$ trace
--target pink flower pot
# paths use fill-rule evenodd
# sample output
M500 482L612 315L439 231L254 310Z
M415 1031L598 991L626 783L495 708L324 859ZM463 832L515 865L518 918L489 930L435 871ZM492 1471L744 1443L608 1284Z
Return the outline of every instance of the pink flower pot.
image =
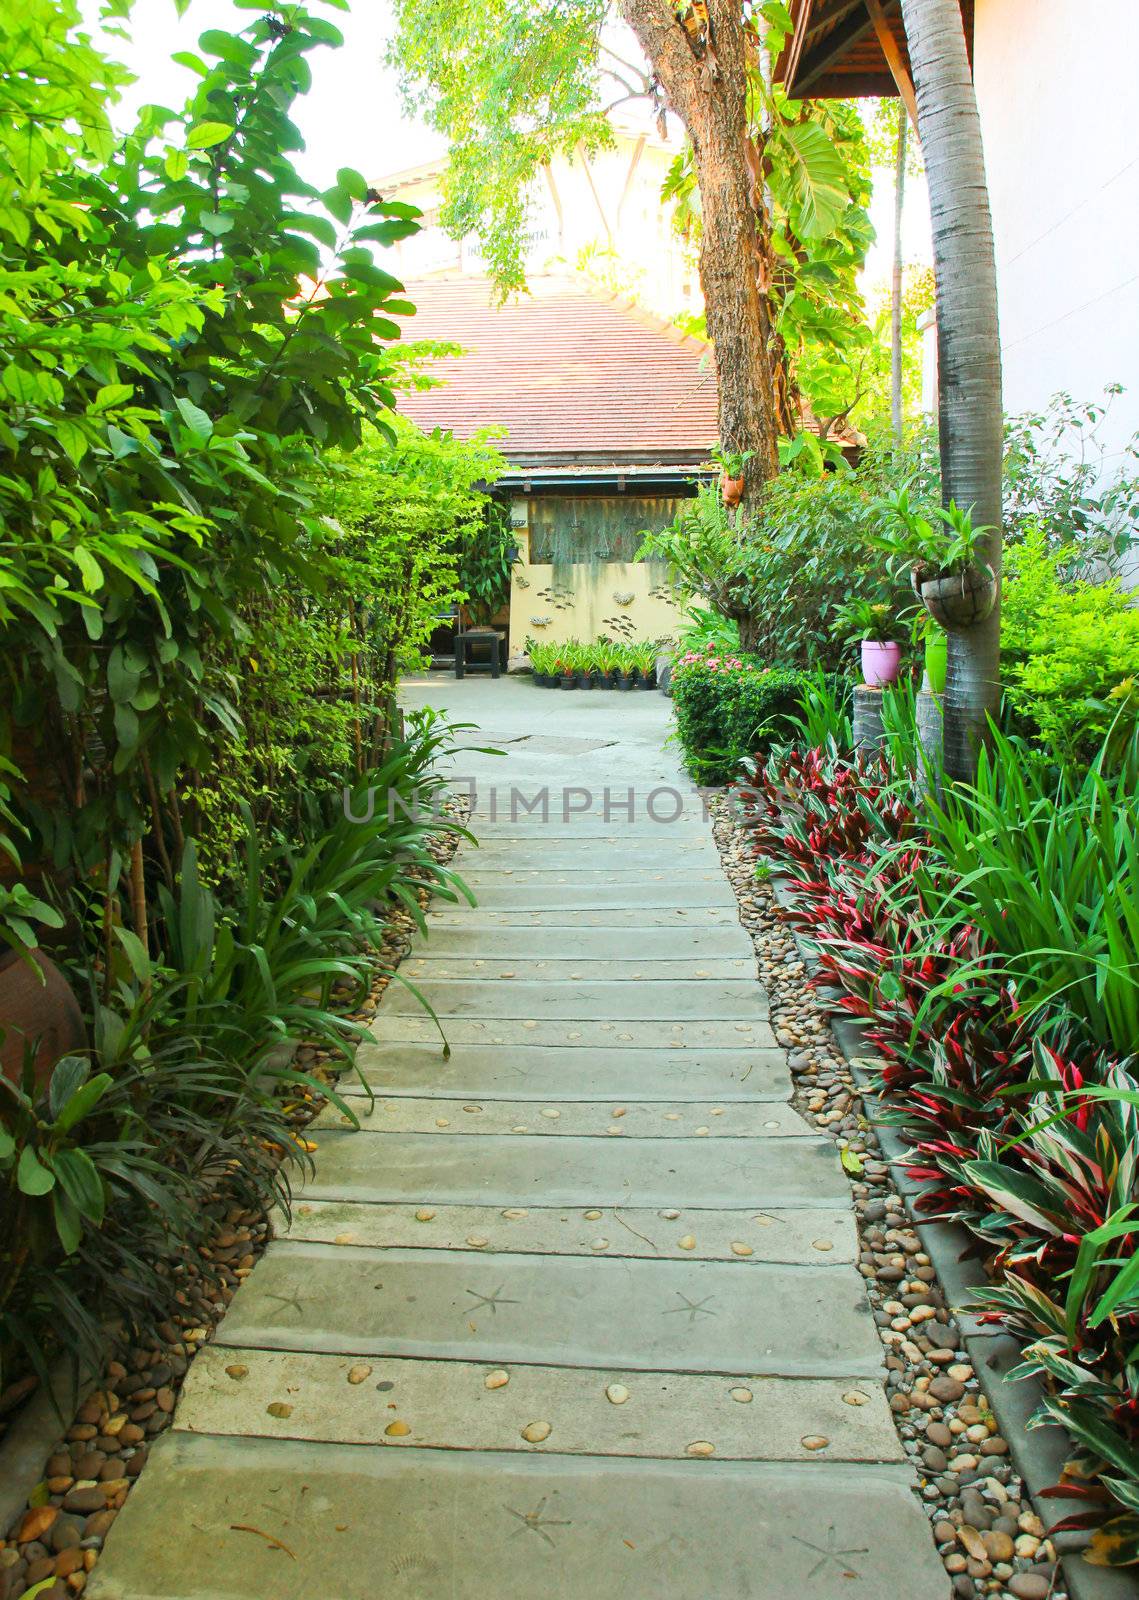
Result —
M871 687L880 687L897 681L901 665L901 647L897 642L868 640L861 641L861 660L864 683Z

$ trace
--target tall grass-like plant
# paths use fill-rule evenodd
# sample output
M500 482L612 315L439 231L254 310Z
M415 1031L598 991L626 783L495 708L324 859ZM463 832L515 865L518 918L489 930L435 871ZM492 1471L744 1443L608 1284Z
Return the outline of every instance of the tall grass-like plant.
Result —
M817 667L812 674L806 676L803 685L801 710L788 716L787 723L796 736L796 743L812 750L821 749L831 744L840 751L847 751L853 748L853 725L851 715L851 696L849 682Z
M934 846L947 871L924 876L928 904L939 922L974 924L993 947L984 964L1015 984L1022 1007L1030 1015L1062 1002L1082 1024L1090 1041L1126 1056L1139 1040L1139 813L1134 802L1139 774L1139 737L1133 738L1118 767L1107 776L1108 742L1085 775L1048 777L1009 739L995 732L991 749L982 754L975 783L948 791L943 802L930 807Z

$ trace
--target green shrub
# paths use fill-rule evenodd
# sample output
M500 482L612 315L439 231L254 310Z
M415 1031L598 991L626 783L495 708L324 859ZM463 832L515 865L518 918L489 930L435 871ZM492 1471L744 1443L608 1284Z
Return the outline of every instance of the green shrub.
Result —
M1116 578L1090 582L1067 575L1073 548L1048 549L1044 531L1038 527L1008 552L1002 611L1002 650L1007 702L1017 723L1067 763L1086 767L1114 721L1125 735L1134 725L1139 704L1132 681L1139 681L1139 614Z
M720 657L713 652L682 659L673 675L672 686L678 733L690 774L704 784L726 784L735 777L741 761L758 751L782 719L802 709L808 678L795 669L769 669L752 659L735 656Z
M871 536L884 514L854 474L844 471L809 479L788 471L769 484L762 507L751 520L725 509L716 490L703 488L696 499L684 503L672 527L647 536L640 554L667 561L676 592L683 598L699 598L737 627L741 646L768 666L808 667L832 662L835 651L830 625L840 604L859 598L890 603L897 611L913 600L908 591L884 589L881 557L872 549Z

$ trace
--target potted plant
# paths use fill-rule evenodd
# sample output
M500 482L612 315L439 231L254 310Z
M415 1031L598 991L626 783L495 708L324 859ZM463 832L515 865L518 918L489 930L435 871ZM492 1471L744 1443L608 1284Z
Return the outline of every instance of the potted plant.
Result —
M528 640L527 651L535 684L541 687L552 687L556 682L555 671L556 647Z
M627 644L623 644L615 647L618 652L618 673L616 687L621 691L627 692L635 687L636 663L634 657L634 647Z
M721 468L720 490L723 503L729 510L738 506L742 500L745 486L745 466L755 452L750 450L740 451L729 451L718 445L712 454L712 458Z
M598 676L598 686L604 688L616 688L619 674L620 656L619 648L612 641L602 638L595 647Z
M595 689L597 678L595 647L590 644L584 644L578 647L577 656L579 671L579 687L589 690Z
M572 645L562 645L559 651L556 663L556 673L559 687L564 690L576 689L578 685L578 669L573 656Z
M635 645L633 649L633 656L636 670L638 686L642 689L650 690L656 687L656 658L657 652L655 644L650 642Z
M973 526L970 510L961 510L952 500L946 508L934 508L931 520L911 508L906 489L885 502L896 526L877 542L891 552L895 566L909 566L912 589L934 621L945 630L965 629L984 620L994 608L999 585L992 567L979 555L985 536L991 531L987 526Z
M867 687L881 687L897 680L901 666L901 646L894 637L896 623L892 608L884 603L874 603L862 598L854 598L837 607L831 630L849 643L860 643L863 680Z

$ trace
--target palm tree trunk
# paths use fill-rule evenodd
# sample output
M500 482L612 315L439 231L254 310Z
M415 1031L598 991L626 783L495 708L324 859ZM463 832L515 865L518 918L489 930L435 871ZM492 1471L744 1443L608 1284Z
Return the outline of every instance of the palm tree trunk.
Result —
M897 103L898 117L896 149L894 212L894 239L891 293L891 418L894 437L897 443L902 443L904 425L902 395L902 321L903 249L902 231L904 207L908 120L905 107L899 99Z
M917 100L918 128L927 175L932 224L938 340L938 397L943 499L973 510L974 522L991 527L983 554L999 578L1001 561L1002 469L1002 400L996 276L992 227L978 112L958 0L900 0ZM946 773L964 779L975 771L976 755L999 704L1000 599L993 612L982 624L950 634L944 712Z

